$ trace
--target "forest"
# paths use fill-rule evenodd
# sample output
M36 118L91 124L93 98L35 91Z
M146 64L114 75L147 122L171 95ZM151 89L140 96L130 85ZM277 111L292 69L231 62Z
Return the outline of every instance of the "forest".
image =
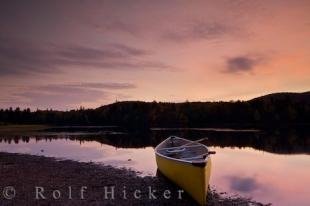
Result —
M124 101L102 106L94 109L87 109L81 108L76 110L64 111L58 111L50 109L32 111L29 109L11 108L5 109L0 109L0 124L39 124L62 125L111 125L118 126L130 129L145 129L157 127L255 127L265 127L306 125L310 125L310 92L302 93L275 93L255 98L247 101L191 102L176 103L160 102Z

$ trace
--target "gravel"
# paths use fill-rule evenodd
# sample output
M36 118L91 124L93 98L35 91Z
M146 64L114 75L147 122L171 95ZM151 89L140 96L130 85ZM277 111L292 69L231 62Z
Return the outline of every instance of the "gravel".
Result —
M196 205L196 203L184 192L161 175L154 177L138 177L136 172L126 169L120 169L105 165L90 163L85 163L68 160L61 160L50 157L37 156L25 154L17 154L0 152L0 206L15 205L47 205L112 205ZM214 190L210 190L208 196L208 205L263 205L249 199L244 199L240 197L223 197ZM114 193L114 199L111 193L113 189Z

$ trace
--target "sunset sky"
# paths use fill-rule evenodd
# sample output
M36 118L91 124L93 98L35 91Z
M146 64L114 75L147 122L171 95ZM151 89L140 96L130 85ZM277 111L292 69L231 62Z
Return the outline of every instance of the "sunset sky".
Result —
M0 12L0 107L17 106L43 109L48 108L66 110L80 107L92 108L117 101L129 100L181 102L186 100L193 101L244 100L269 93L286 91L299 92L310 90L310 1L259 1L255 0L233 1L111 1L84 1L72 0L28 1L1 0Z

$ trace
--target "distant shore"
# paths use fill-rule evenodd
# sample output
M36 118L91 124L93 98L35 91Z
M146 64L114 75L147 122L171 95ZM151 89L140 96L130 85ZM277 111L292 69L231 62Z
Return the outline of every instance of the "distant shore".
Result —
M22 154L16 154L0 152L0 197L1 205L87 205L185 205L195 205L195 203L187 194L182 192L181 189L172 184L159 174L157 177L140 177L133 171L125 169L118 169L110 166L91 163L84 163L68 160L61 160L49 157L37 156ZM263 205L247 199L238 198L222 197L213 190L210 190L208 197L208 205ZM111 195L113 190L114 199Z
M126 101L116 102L95 108L86 109L82 107L64 111L49 109L42 110L38 109L33 111L28 108L14 108L0 109L0 124L33 124L56 125L112 125L121 127L129 131L137 132L148 131L152 128L182 128L214 128L257 129L284 128L307 127L310 125L309 111L310 101L310 92L297 93L283 92L281 93L275 93L244 101L193 102L162 102Z

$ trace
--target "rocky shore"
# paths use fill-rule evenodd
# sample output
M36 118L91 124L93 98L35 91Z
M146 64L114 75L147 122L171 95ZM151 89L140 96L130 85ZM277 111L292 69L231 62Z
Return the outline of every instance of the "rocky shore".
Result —
M84 163L68 160L63 160L47 157L22 154L15 154L0 152L0 205L64 205L195 205L195 203L187 194L160 175L153 177L143 177L137 176L135 172L125 169L119 169L104 165L100 165L93 163ZM208 197L208 205L263 205L247 199L238 198L221 197L216 191L210 190Z

